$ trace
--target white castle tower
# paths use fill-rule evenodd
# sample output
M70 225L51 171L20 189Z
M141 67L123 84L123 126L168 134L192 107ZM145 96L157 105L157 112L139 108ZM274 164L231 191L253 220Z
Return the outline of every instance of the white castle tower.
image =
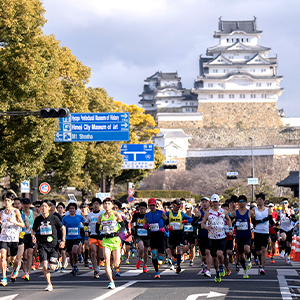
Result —
M198 94L198 112L203 113L203 125L208 126L224 126L233 127L238 126L246 128L258 126L276 127L283 125L278 114L277 103L278 98L282 93L284 89L279 86L283 76L278 76L278 66L277 57L268 57L271 48L262 46L257 43L263 32L257 29L256 18L251 21L224 21L219 18L219 30L214 32L214 38L219 38L219 45L208 48L206 53L207 57L200 56L200 74L195 82L192 92Z

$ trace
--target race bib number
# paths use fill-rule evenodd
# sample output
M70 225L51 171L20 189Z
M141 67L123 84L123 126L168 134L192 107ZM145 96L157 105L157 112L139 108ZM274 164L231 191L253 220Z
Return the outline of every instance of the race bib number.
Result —
M188 225L184 225L184 232L193 232L193 226L189 224Z
M137 230L137 235L140 236L148 236L148 232L147 229L139 228Z
M248 230L248 222L246 221L242 222L236 222L236 226L237 230Z
M170 225L171 226L173 227L173 230L180 230L180 222L171 222Z
M79 235L78 228L76 227L74 228L68 228L68 235L71 236L75 236Z
M159 224L157 223L154 223L150 224L150 230L151 232L155 232L159 231Z
M103 230L102 229L103 233L110 234L115 232L115 230L114 230L117 225L117 222L115 221L110 220L108 221L104 221L101 223L103 227L102 226Z
M43 235L52 235L52 229L51 225L41 225L40 228L40 234Z

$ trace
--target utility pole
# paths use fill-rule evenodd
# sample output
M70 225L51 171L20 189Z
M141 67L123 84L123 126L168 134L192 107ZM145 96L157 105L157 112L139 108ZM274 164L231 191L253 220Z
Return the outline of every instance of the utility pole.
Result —
M254 138L252 137L248 138L251 140L251 153L252 169L252 178L254 178L254 161L253 146L253 142ZM254 184L252 184L252 201L254 201Z

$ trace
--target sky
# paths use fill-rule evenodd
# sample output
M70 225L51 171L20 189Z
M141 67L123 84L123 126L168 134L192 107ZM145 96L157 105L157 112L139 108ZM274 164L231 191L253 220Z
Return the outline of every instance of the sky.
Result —
M224 20L252 20L256 16L258 29L264 31L258 44L271 48L270 56L277 55L279 74L283 76L281 84L284 90L277 103L279 109L283 108L286 116L291 117L300 117L299 93L300 89L300 57L299 52L300 44L299 31L300 0L165 0L44 0L43 4L46 11L47 24L43 27L45 35L54 34L63 46L67 46L81 62L91 68L91 75L89 86L104 88L113 99L128 104L138 104L142 92L145 79L158 71L169 72L178 72L184 88L193 88L194 82L199 74L199 55L205 56L207 48L218 44L218 39L213 38L214 31L218 30L219 16Z

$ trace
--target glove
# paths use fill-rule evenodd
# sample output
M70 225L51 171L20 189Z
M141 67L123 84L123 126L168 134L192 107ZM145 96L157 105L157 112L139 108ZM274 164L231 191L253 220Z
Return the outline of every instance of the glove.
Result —
M170 231L174 230L173 229L173 227L171 226L167 226L167 230Z
M148 224L144 224L143 227L143 229L148 229Z
M183 219L182 224L184 224L188 223L188 220L184 220Z
M164 229L163 227L159 229L159 232L165 232L165 227Z

